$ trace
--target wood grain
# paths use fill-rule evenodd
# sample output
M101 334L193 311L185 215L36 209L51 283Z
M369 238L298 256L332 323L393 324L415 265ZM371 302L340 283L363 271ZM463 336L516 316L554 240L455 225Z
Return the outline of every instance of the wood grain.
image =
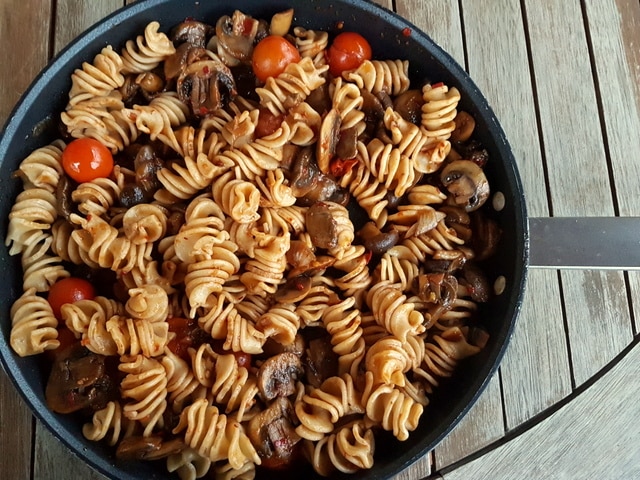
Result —
M443 476L444 480L510 480L518 478L557 479L590 479L611 480L640 478L640 463L638 459L638 446L640 442L640 404L637 400L638 388L629 388L629 381L637 376L637 367L640 361L640 346L636 347L614 368L578 397L548 418L520 436L479 458ZM606 422L595 421L605 418Z
M39 71L47 63L50 47L48 27L51 15L51 5L49 1L33 0L5 0L0 3L0 38L9 41L4 44L2 57L3 68L0 68L0 124L4 124L15 104ZM19 396L4 371L0 370L0 472L12 472L12 478L23 479L29 478L31 471L32 416Z
M614 210L606 158L590 59L580 2L574 1L554 0L546 3L543 9L535 2L525 1L527 21L544 150L553 214L558 216L587 215L614 215ZM579 386L614 357L632 338L624 277L620 272L594 272L566 271L561 274L564 299L571 308L565 308L574 383ZM598 338L598 348L594 348L593 341Z

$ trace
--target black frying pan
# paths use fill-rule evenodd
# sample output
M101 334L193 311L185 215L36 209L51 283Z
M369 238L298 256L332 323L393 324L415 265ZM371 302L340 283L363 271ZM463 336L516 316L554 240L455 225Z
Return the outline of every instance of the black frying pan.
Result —
M90 60L108 43L120 48L126 40L138 36L150 21L157 20L166 29L189 17L212 22L220 16L239 9L259 18L270 18L272 14L290 7L295 9L294 24L335 33L338 22L344 22L344 29L358 31L368 39L377 58L404 58L410 61L412 79L419 83L427 79L458 87L462 95L461 108L471 113L477 121L477 137L491 153L486 170L493 192L502 192L506 199L506 208L494 214L503 231L499 252L486 267L489 278L506 277L505 292L480 308L483 322L490 334L490 341L481 354L467 361L451 380L442 385L432 399L417 430L402 444L391 437L379 443L373 468L348 477L355 479L390 478L435 447L460 420L474 403L497 368L505 350L521 305L528 262L528 226L522 189L515 162L502 128L479 90L461 67L426 35L397 15L365 0L294 0L286 1L236 0L232 2L201 1L143 0L122 9L99 23L71 44L39 75L13 112L0 138L0 211L2 238L6 236L8 214L21 186L12 176L20 161L36 148L51 142L57 137L54 116L66 106L71 74L84 61ZM44 401L44 387L46 380L36 358L18 358L9 347L10 324L9 311L12 303L22 292L20 259L9 256L3 241L0 250L0 269L7 280L0 284L0 358L5 369L36 416L75 453L100 472L112 478L133 479L168 478L163 462L116 463L112 448L84 439L78 418L50 413ZM315 473L297 471L292 477L316 478ZM402 35L405 26L411 30L410 36Z

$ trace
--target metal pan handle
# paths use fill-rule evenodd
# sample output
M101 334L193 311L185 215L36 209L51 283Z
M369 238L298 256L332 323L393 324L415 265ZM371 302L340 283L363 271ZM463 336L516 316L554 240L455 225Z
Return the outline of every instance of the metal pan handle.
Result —
M534 268L575 269L640 270L640 217L538 217L529 219L530 239L530 266Z

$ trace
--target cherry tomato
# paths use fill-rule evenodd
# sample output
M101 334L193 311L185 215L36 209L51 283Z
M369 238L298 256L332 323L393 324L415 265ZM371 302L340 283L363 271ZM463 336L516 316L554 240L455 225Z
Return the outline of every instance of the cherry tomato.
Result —
M361 35L355 32L342 32L335 37L328 51L327 57L330 73L335 76L340 76L344 71L355 70L366 60L370 60L372 56L372 51L369 42Z
M70 142L64 150L62 154L62 164L65 171L73 180L80 183L87 182L99 178L105 178L109 176L113 170L114 162L113 157L109 149L100 142L91 138L80 138Z
M300 54L294 45L281 36L270 35L263 39L255 46L252 57L252 65L254 73L259 80L264 82L270 77L275 77L282 73L290 63L296 63L300 61Z
M52 308L56 318L61 319L61 314L60 310L62 305L75 302L84 299L95 299L95 290L92 284L88 281L80 278L72 277L68 277L58 281L51 286L48 295L48 301Z
M261 138L273 134L281 125L284 119L283 115L275 115L270 111L266 108L260 108L260 111L257 124L255 133L257 138Z
M168 343L167 347L176 355L189 362L188 348L193 346L194 341L191 333L197 326L195 320L178 317L172 317L167 320L169 327L169 332L172 332L176 334L174 338Z

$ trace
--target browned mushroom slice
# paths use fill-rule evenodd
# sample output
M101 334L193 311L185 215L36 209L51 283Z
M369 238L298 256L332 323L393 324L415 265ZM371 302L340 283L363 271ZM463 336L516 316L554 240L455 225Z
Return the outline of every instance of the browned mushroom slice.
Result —
M299 206L309 206L319 201L331 201L344 206L349 202L349 195L348 191L340 186L334 179L327 175L322 174L318 168L313 156L313 149L310 147L306 147L299 150L292 162L289 176L289 180L293 194L298 200Z
M299 377L304 373L300 359L298 356L292 353L284 353L268 358L260 367L258 374L258 387L263 398L267 400L272 400L277 397L292 395L295 391L295 384Z
M205 47L208 37L212 36L215 32L214 27L198 21L192 20L185 20L173 29L171 35L171 39L176 43L181 43L185 42L191 45L203 48Z
M258 34L259 22L255 19L236 10L231 17L227 15L220 17L215 28L218 43L229 56L241 61L248 61L251 57L256 36Z
M192 63L202 58L206 55L206 50L202 48L194 46L188 43L183 43L176 48L176 52L165 60L164 65L164 71L165 79L169 80L178 77L190 63Z
M337 158L344 160L354 159L357 154L357 148L358 132L356 127L351 127L340 132L335 154Z
M444 308L449 308L457 297L458 282L455 276L445 273L430 273L418 275L414 280L413 290L420 298L426 302L439 305Z
M475 120L472 115L467 112L460 110L454 119L455 128L451 135L451 141L456 142L466 142L472 135L474 131L475 127Z
M136 77L133 75L126 75L124 81L124 82L120 88L119 87L119 92L122 97L122 101L128 105L130 104L140 89L140 85L135 81Z
M447 225L451 228L454 229L459 238L467 242L472 238L471 219L469 213L464 208L451 205L446 205L439 208L439 211L446 214L445 220Z
M440 178L442 183L453 197L455 204L464 207L467 212L476 210L484 204L489 196L490 190L488 181L482 169L473 162L466 160L458 160L450 163L443 168Z
M186 446L182 439L177 438L166 441L160 436L133 436L125 438L120 441L116 450L116 458L120 460L157 460L182 451Z
M59 413L70 413L87 408L95 410L103 408L115 393L114 384L106 372L105 357L91 352L77 343L70 346L59 355L54 363L46 386L45 395L48 407L53 411Z
M157 74L153 72L147 72L140 74L136 77L135 82L142 90L144 94L148 94L146 98L152 98L154 93L155 94L160 91L164 88L164 80Z
M338 242L338 228L336 220L333 217L328 205L323 202L316 202L306 211L305 218L308 232L314 246L325 249L331 249L336 247Z
M275 400L264 410L252 418L248 423L247 434L252 443L262 460L261 465L266 468L279 469L289 465L297 459L296 445L302 439L295 433L295 414L292 406L288 399L280 397Z
M358 235L362 241L364 247L375 255L381 255L389 249L396 245L400 238L399 233L393 229L388 232L383 232L372 222L368 222L358 231Z
M58 215L68 220L71 214L74 210L71 194L74 189L74 187L70 179L65 175L61 175L56 188L56 208Z
M150 195L162 186L157 177L158 171L164 166L164 162L157 156L153 148L149 145L144 145L139 150L134 160L134 166L136 178L136 182L141 188L146 195Z
M329 335L322 336L309 340L305 358L305 371L307 383L312 386L318 388L326 379L338 374L338 358L333 349Z
M481 211L475 211L471 216L471 220L473 235L471 244L475 253L475 260L479 261L484 260L490 257L496 252L502 233L501 229L496 221L488 217Z
M416 125L420 125L422 112L421 108L424 103L421 91L417 89L411 89L397 96L393 101L393 109L400 114L403 119Z
M283 353L292 353L301 358L304 354L306 346L304 337L297 333L292 344L284 345L276 341L272 338L268 338L263 346L263 354L267 356L274 356Z
M469 261L462 269L462 276L460 279L460 284L464 285L472 299L477 302L487 302L491 295L491 289L492 287L483 271L475 264Z
M185 103L191 107L192 112L196 115L202 115L220 109L223 105L224 94L223 90L232 97L236 95L235 80L229 68L218 59L209 58L190 63L178 77L176 88L179 98Z
M322 122L316 147L316 160L319 168L322 173L328 174L330 162L335 154L337 145L339 140L341 120L339 112L335 109L331 109L325 116Z
M298 275L288 279L286 283L279 287L275 295L275 299L280 303L295 303L305 299L312 287L312 279L305 275Z

